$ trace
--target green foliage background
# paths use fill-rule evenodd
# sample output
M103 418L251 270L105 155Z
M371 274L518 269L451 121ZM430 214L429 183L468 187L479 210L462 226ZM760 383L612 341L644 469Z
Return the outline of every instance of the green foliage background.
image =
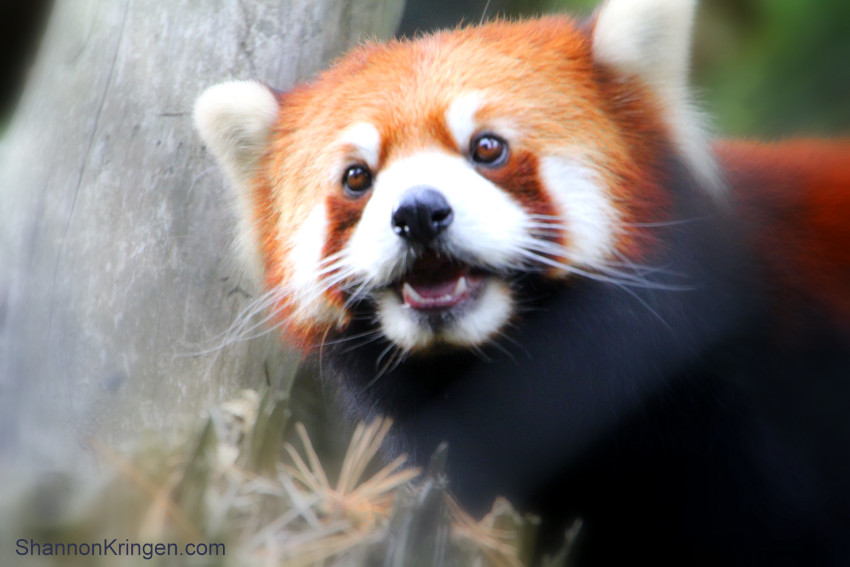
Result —
M710 0L705 3L697 40L697 81L704 88L721 132L775 138L798 134L815 135L850 134L850 2L842 0Z

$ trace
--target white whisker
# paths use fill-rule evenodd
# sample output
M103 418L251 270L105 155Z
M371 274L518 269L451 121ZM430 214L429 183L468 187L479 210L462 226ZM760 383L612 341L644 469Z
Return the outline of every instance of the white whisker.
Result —
M621 222L620 224L625 227L655 228L660 227L676 226L698 222L703 220L707 217L691 217L693 218L671 220L671 221L641 222Z
M326 346L331 345L342 344L364 338L368 338L370 340L360 343L351 348L355 348L367 344L373 340L381 337L381 332L378 328L372 330L366 331L359 333L330 340L325 340L322 344ZM343 352L348 352L347 350Z
M610 264L597 267L592 271L549 257L550 256L562 256L565 251L562 247L554 245L550 242L533 239L529 239L520 247L515 250L517 255L536 264L557 269L564 272L603 282L624 286L672 291L686 291L694 288L690 286L678 285L652 281L644 277L639 273L629 273L614 269Z

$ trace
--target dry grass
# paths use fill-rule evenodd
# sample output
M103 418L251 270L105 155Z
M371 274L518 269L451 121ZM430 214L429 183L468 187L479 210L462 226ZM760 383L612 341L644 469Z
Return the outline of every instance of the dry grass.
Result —
M384 419L356 427L335 480L330 477L303 424L293 425L297 443L283 444L287 418L285 403L269 392L243 391L238 398L222 405L198 432L177 446L165 447L154 438L129 457L102 445L96 448L109 474L89 491L70 489L55 501L49 518L34 513L45 493L43 486L21 494L14 509L2 512L6 522L15 525L16 537L33 537L36 541L76 542L115 537L135 542L225 543L227 555L185 562L179 558L160 558L158 565L265 566L316 567L375 565L397 566L438 565L517 567L527 564L533 550L535 522L516 513L505 500L497 500L491 513L478 522L469 516L448 496L442 465L445 457L438 454L427 472L406 466L404 456L383 465L378 457L380 447L392 424ZM143 557L87 557L28 560L26 565L151 565Z

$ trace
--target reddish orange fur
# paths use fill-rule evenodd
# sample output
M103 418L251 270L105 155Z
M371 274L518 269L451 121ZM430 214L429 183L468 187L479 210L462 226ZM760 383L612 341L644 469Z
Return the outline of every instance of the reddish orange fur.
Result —
M341 193L339 180L333 174L346 156L327 151L347 125L364 120L379 127L382 140L378 168L428 146L461 153L445 124L446 109L459 94L473 90L487 91L490 103L479 110L478 119L508 119L522 134L522 146L512 148L515 165L490 175L505 188L515 185L514 197L533 214L552 214L552 203L537 181L537 156L557 152L591 165L600 172L624 224L657 222L666 219L665 166L671 152L669 132L660 118L661 104L638 79L625 79L593 62L589 31L564 16L517 23L501 22L433 34L419 39L367 45L354 50L313 82L281 95L281 115L256 182L255 216L260 227L268 289L283 287L291 276L287 249L280 243L289 242L302 221L321 201L327 203L330 236L324 247L324 257L343 248L368 199L351 200ZM846 222L850 208L850 150L847 142L832 145L811 141L768 146L739 142L722 143L716 146L730 185L750 216L764 220L757 243L780 287L811 295L850 319L850 223ZM289 339L304 350L319 343L331 324L292 316L295 307L284 300L275 309ZM635 260L652 247L651 235L636 226L617 234L619 251ZM328 309L340 311L345 298L333 289L324 296Z
M850 140L797 140L773 144L738 141L720 142L716 148L720 162L746 218L752 219L757 227L755 245L782 300L817 302L816 307L834 315L841 324L850 326Z
M660 159L667 150L658 105L648 90L635 80L615 80L593 62L589 32L567 17L551 17L519 23L501 22L433 34L417 40L368 45L356 49L315 80L281 96L281 115L257 180L255 212L261 231L268 288L280 287L290 277L286 250L279 243L289 241L300 222L323 199L329 206L331 228L325 254L341 249L367 200L346 200L339 190L339 180L329 176L341 156L325 151L348 125L361 120L380 126L382 141L378 167L429 146L461 153L444 122L447 108L460 93L483 89L494 102L479 109L478 119L509 119L522 133L523 146L512 148L514 155L524 156L519 177L536 176L535 157L559 149L560 153L593 166L602 175L625 222L645 222L662 219L665 199L658 176ZM315 344L327 327L291 317L294 307L283 302L276 308L291 340L302 347ZM536 214L552 214L548 198L538 186L536 196L529 193L534 184L524 183L515 197ZM621 236L620 249L635 257L648 242L633 230ZM328 305L341 308L342 297L328 295ZM495 62L500 73L490 72ZM285 176L287 191L280 191Z

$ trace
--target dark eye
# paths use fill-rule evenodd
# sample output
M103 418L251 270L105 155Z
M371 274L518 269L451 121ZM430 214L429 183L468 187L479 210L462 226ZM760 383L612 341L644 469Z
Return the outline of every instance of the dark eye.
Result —
M470 153L472 160L476 163L493 167L501 166L506 160L507 156L507 143L500 138L490 134L483 134L473 139L470 146Z
M368 167L357 164L349 167L345 172L343 178L344 190L353 196L359 196L372 187L372 174Z

